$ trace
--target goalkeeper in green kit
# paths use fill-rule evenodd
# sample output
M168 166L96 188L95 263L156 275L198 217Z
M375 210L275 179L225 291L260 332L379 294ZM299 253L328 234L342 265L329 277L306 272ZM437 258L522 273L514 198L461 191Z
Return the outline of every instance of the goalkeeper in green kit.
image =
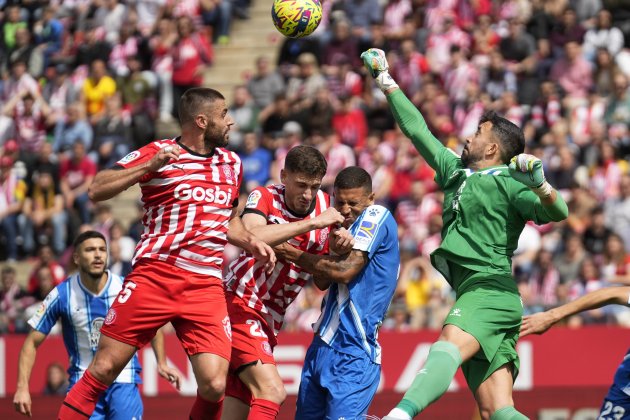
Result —
M401 129L436 173L435 180L444 193L442 244L431 256L432 264L442 273L456 292L457 299L446 319L439 340L432 345L427 360L401 401L383 420L411 419L440 397L447 389L460 365L478 404L483 419L502 420L528 418L514 409L512 395L513 383L518 373L519 361L515 348L522 316L522 303L512 274L511 259L524 225L531 220L538 224L564 220L568 214L567 204L545 179L541 160L531 155L524 154L524 135L516 125L494 113L483 115L475 134L467 139L462 155L458 157L433 136L420 113L399 88L388 72L388 65L383 50L369 49L360 56L378 86L386 95L394 116Z

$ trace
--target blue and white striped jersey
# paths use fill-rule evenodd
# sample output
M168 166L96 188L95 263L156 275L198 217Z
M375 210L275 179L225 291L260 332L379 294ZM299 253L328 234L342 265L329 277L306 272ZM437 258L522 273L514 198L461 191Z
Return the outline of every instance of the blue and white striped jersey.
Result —
M390 211L379 205L372 205L365 209L349 229L355 240L354 249L365 251L368 256L368 262L363 269L348 285L333 283L324 298L320 317L313 327L315 332L329 345L339 352L364 357L366 353L374 363L381 364L381 349L377 340L378 330L385 316L397 285L400 261L397 224Z
M60 317L61 318L64 343L69 357L69 365L68 372L71 386L79 380L89 365L97 349L100 336L100 330L108 310L122 288L123 279L108 271L108 281L101 293L96 296L81 283L78 273L72 275L50 292L36 312L28 321L34 329L47 335ZM134 356L114 381L120 383L141 383L140 374L141 369L137 356Z

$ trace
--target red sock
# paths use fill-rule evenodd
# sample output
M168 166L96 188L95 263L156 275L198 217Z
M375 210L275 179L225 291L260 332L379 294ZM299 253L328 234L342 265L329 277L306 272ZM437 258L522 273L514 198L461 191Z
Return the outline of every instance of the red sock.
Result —
M208 401L204 399L198 394L192 408L189 416L189 420L220 420L222 412L223 404L223 398L217 402Z
M109 386L96 379L87 369L82 378L74 385L66 396L60 409L58 415L58 420L84 420L90 417L94 410L97 402L100 396Z
M279 413L280 405L271 401L262 399L254 399L251 405L250 411L248 416L248 420L275 420Z

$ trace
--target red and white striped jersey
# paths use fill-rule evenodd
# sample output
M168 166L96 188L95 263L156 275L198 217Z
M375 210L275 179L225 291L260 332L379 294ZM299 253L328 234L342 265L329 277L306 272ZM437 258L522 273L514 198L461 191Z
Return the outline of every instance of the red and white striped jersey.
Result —
M207 275L221 279L223 254L227 238L228 223L233 209L237 204L242 176L241 161L237 154L222 148L216 148L211 155L198 155L177 142L177 139L155 141L126 156L116 163L125 168L135 166L151 159L161 148L171 145L181 145L180 159L164 166L157 171L146 174L139 181L144 209L143 221L144 229L133 259L134 265L140 258L150 258L168 262L188 271Z
M225 280L226 289L242 298L247 305L263 314L269 326L277 336L282 326L286 309L297 296L300 291L312 275L293 263L278 259L272 274L266 273L262 264L253 258L251 254L242 251L238 258L231 263ZM322 191L318 192L313 208L307 216L299 216L290 211L285 202L285 190L284 185L272 185L265 187L259 187L252 191L248 198L243 214L250 213L258 213L267 219L267 224L280 224L315 218L330 206L330 197ZM322 254L328 251L328 237L330 229L328 228L314 230L292 238L288 243L304 251L315 254Z

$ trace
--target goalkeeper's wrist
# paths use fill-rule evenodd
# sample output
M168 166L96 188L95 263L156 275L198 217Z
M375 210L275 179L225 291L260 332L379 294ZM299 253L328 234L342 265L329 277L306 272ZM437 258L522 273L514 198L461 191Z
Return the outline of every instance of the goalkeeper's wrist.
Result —
M553 189L553 187L545 180L540 186L536 187L531 187L531 190L540 198L546 198L551 196Z
M398 85L391 76L387 70L380 72L374 80L380 90L384 93L388 91L399 87Z

